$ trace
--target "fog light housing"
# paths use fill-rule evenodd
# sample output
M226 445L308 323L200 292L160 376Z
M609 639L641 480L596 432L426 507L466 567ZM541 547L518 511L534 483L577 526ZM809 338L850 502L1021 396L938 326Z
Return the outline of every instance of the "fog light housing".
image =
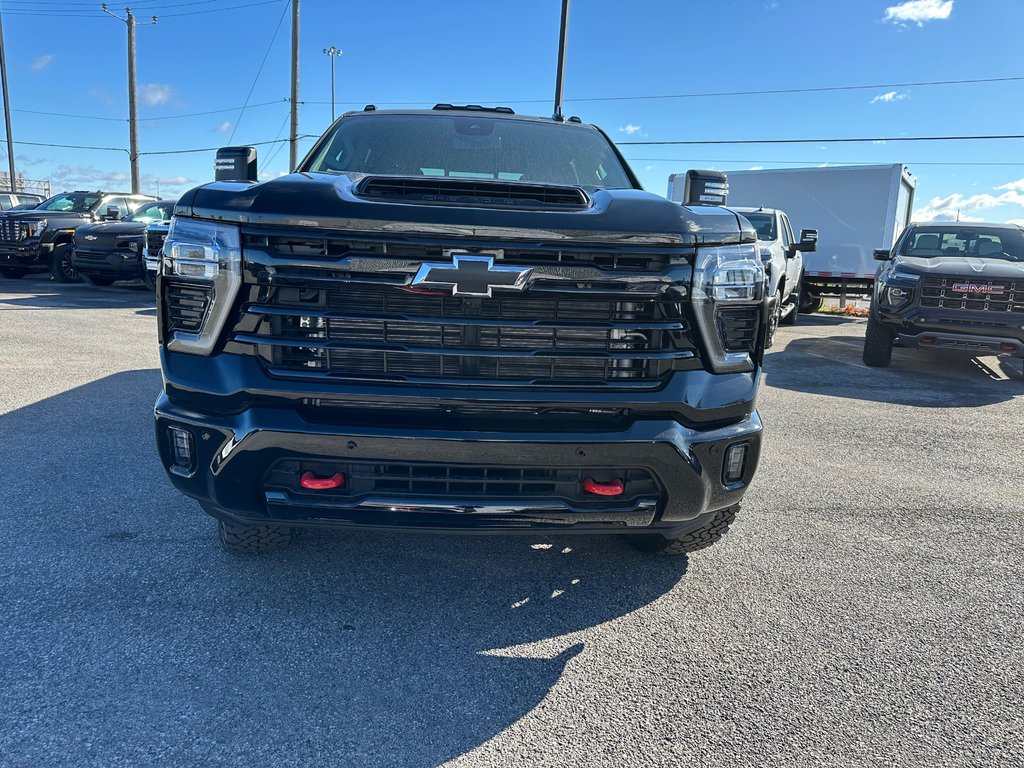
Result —
M739 443L729 446L726 450L723 465L723 483L727 485L733 484L741 480L744 474L748 447L749 443Z
M170 426L169 430L174 466L185 470L189 470L193 469L194 456L194 445L191 433L184 429Z

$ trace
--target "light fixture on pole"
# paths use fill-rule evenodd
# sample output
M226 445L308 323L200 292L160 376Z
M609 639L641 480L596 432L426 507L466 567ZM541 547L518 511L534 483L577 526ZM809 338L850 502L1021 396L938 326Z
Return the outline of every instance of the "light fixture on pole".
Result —
M129 98L130 154L131 179L132 193L137 195L140 191L138 131L137 119L135 57L135 26L156 25L158 16L152 15L151 21L138 24L130 8L125 8L125 18L110 11L107 3L103 3L101 7L103 12L125 23L128 31L128 94Z
M333 46L329 48L324 48L322 52L330 58L331 70L331 109L332 123L335 119L335 58L342 56L342 50Z

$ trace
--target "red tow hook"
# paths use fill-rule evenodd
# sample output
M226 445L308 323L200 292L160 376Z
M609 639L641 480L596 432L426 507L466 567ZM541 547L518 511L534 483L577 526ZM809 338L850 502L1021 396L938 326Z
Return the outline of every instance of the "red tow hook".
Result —
M587 493L606 496L614 496L621 495L624 491L624 485L621 479L616 478L608 482L598 482L590 478L586 478L583 482L583 488Z
M341 473L337 473L329 477L319 477L311 471L307 471L301 475L300 484L302 488L314 490L328 490L343 487L345 483L345 475Z

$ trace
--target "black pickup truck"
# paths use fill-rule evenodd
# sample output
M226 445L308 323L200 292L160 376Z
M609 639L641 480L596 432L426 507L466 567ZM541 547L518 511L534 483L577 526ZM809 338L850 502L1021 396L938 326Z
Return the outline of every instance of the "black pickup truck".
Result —
M441 105L429 111L358 111L338 118L293 174L264 183L222 180L191 190L179 200L163 250L157 287L164 390L155 407L159 454L173 484L218 519L221 542L231 552L253 552L286 544L298 525L426 531L620 533L644 550L681 555L717 542L733 520L758 463L762 428L755 408L765 336L764 272L751 225L724 207L684 207L645 191L605 133L579 121L516 116L510 109Z
M0 214L0 275L7 278L18 278L30 273L48 271L58 282L77 282L79 277L71 259L74 231L83 224L126 216L154 198L148 196L96 191L76 191L62 193L50 198L30 210L12 211Z
M868 366L882 367L890 365L894 345L909 348L936 348L957 350L974 354L1024 357L1024 227L1013 224L961 223L925 223L909 225L891 250L875 250L875 258L882 263L875 285L862 356Z
M71 258L73 266L81 277L95 285L109 285L116 281L142 279L146 278L146 267L143 257L146 230L149 225L163 223L172 217L175 200L161 200L147 203L122 219L81 226L74 231L74 246Z

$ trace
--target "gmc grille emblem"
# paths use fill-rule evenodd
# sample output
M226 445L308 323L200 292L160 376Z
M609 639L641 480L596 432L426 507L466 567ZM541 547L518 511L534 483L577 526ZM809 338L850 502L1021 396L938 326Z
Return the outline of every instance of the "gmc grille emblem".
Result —
M952 285L952 291L960 293L994 295L1001 295L1005 292L1003 286L997 286L981 284L965 283L957 283Z
M412 280L412 286L425 287L450 288L452 296L471 297L491 297L494 288L523 291L533 269L508 266L494 266L493 256L463 253L452 253L452 263L423 263Z

